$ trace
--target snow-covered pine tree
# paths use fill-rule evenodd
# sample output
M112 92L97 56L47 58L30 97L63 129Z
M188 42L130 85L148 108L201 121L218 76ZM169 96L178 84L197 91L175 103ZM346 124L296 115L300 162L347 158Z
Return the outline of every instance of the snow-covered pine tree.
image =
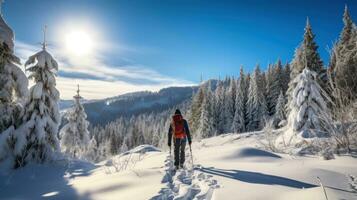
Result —
M95 137L93 136L89 142L88 149L86 153L86 154L85 158L90 161L94 162L98 161L100 157L99 153L97 141Z
M274 121L273 125L276 127L278 127L278 126L281 121L286 119L285 110L285 98L283 94L283 91L281 91L278 98L277 103L275 108Z
M223 82L219 80L217 84L217 87L215 91L215 108L214 110L215 114L214 119L215 128L217 132L217 134L221 134L225 132L225 115L226 115L224 111L225 93L225 90Z
M295 78L305 69L305 66L312 71L316 72L319 83L324 90L327 86L326 81L327 83L326 76L326 71L323 66L323 63L318 52L318 47L314 41L315 35L313 34L311 26L307 18L303 40L299 47L296 49L294 57L291 66L290 81L288 90L287 95L288 99L288 104L289 106L292 99L292 92L296 87L296 82L294 82ZM287 107L287 113L290 113L289 107Z
M264 93L264 88L262 82L263 76L261 73L259 65L256 66L254 73L250 80L248 97L247 106L248 120L247 130L249 131L253 131L258 130L262 128L265 122L265 120L268 115Z
M247 95L245 109L245 131L249 130L248 129L248 126L250 118L249 115L248 111L248 107L249 91L251 79L251 75L249 72L246 76L244 83L245 81L245 92Z
M213 136L215 134L213 118L213 96L211 86L209 81L208 85L205 90L204 94L204 98L202 106L202 110L200 120L200 124L198 130L199 136L201 136L201 138L205 138Z
M235 104L237 92L237 82L233 77L229 79L229 84L227 89L225 93L226 98L225 99L224 107L225 119L225 129L224 127L225 132L232 132L232 126L234 118L236 107L235 109Z
M85 157L87 149L89 142L89 133L88 128L89 122L86 120L87 116L83 107L80 101L82 98L80 95L79 84L78 86L77 93L74 97L74 105L72 109L67 112L66 116L68 123L60 130L61 144L61 148L64 153L73 158L79 158L81 159Z
M289 86L290 80L290 73L291 75L290 64L288 63L286 63L283 70L283 75L282 86L282 90L285 97L287 92Z
M8 156L12 150L8 149L13 147L14 139L12 136L14 129L18 127L21 122L21 118L23 113L23 100L27 99L28 93L28 80L26 76L23 72L19 67L20 59L14 55L14 34L11 28L5 22L2 15L0 14L0 86L0 156L0 162ZM11 135L11 140L8 139Z
M129 150L127 144L128 138L126 137L125 136L122 144L120 148L120 152L123 153L124 153Z
M192 102L190 110L191 115L189 120L191 127L192 132L194 133L196 132L198 128L202 110L202 104L204 97L204 88L202 84L201 85L196 94L194 94L192 98Z
M15 168L23 166L29 162L34 162L41 163L50 160L55 159L60 149L59 143L57 135L60 122L60 116L58 104L60 94L56 88L56 83L55 74L58 70L58 64L51 55L47 52L46 48L47 44L45 38L44 40L42 50L29 58L25 64L28 68L26 70L30 72L29 78L34 80L34 84L30 89L30 96L25 106L26 110L24 115L22 125L13 133L16 140L15 148L14 152L16 156Z
M269 116L273 116L275 113L275 109L281 88L280 86L281 82L280 83L281 75L281 63L279 59L277 63L277 64L273 66L269 65L268 70L266 74L266 99L268 112Z
M330 121L330 117L328 109L325 100L327 96L326 92L322 89L318 83L317 73L310 70L307 68L292 81L296 86L292 92L292 99L289 105L291 111L288 118L288 125L292 128L293 132L291 137L297 138L297 141L304 139L319 137L324 137L328 136L328 132L326 132L326 126Z
M350 16L347 6L346 5L343 17L344 26L340 34L339 40L334 46L331 53L330 66L329 71L331 72L331 76L333 80L332 89L333 87L333 95L336 101L340 101L342 96L345 102L335 102L338 103L342 103L347 104L357 98L357 78L356 80L357 72L357 32L356 27Z
M237 92L235 104L235 113L232 125L232 130L236 133L246 132L245 131L245 123L246 119L245 117L246 113L247 97L247 92L246 77L243 70L243 66L240 69L240 75L237 90Z

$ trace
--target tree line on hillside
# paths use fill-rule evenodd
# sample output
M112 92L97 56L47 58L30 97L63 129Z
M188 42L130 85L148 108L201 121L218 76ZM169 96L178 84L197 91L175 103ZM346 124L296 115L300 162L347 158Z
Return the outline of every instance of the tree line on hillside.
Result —
M320 57L309 20L307 20L303 40L296 50L292 62L282 67L280 60L274 65L269 65L266 72L261 72L259 64L251 74L244 74L242 67L238 78L232 77L218 83L213 91L211 84L203 84L193 98L192 105L190 111L191 115L190 122L195 135L202 138L225 133L234 132L239 133L249 131L256 131L261 130L268 124L274 128L280 128L284 126L284 131L291 137L285 138L295 146L301 146L301 141L309 144L311 138L318 137L333 138L336 149L350 150L357 145L357 128L356 124L357 102L357 52L357 29L346 7L343 17L344 26L337 41L332 48L329 65L325 68Z

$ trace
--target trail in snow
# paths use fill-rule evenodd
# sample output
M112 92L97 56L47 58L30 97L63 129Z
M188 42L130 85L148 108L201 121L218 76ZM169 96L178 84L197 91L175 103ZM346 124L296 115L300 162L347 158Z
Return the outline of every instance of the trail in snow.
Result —
M172 155L168 155L165 161L165 174L162 180L162 183L166 183L166 186L160 190L159 194L151 199L152 200L208 200L212 199L214 189L219 187L216 180L212 179L212 175L208 175L202 172L195 171L193 167L190 169L185 169L175 170L173 164L173 160L171 156ZM188 162L190 167L194 165L190 162Z

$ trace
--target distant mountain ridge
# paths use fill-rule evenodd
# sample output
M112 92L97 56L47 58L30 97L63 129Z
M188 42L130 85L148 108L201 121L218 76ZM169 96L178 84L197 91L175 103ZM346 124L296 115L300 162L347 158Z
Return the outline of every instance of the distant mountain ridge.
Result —
M191 98L193 93L198 90L198 86L192 86L188 87L170 87L162 89L158 92L142 91L138 92L128 93L121 95L100 100L94 100L84 101L83 105L88 116L88 121L93 125L104 125L122 116L127 117L143 113L150 112L154 112L154 113L163 111L173 107ZM65 110L73 105L73 100L61 100L60 105L61 110L65 112Z

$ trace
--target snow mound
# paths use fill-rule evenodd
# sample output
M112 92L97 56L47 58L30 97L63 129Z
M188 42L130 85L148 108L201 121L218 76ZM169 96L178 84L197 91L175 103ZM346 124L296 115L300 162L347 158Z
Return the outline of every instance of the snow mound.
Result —
M282 157L276 154L266 151L255 148L249 147L244 147L246 148L241 148L236 151L231 155L225 158L232 159L236 159L253 158L260 158L277 159L281 159Z
M137 153L144 154L148 152L160 152L162 151L154 146L150 145L142 145L135 147L135 148L128 151L122 154L123 156L126 155L133 153Z

